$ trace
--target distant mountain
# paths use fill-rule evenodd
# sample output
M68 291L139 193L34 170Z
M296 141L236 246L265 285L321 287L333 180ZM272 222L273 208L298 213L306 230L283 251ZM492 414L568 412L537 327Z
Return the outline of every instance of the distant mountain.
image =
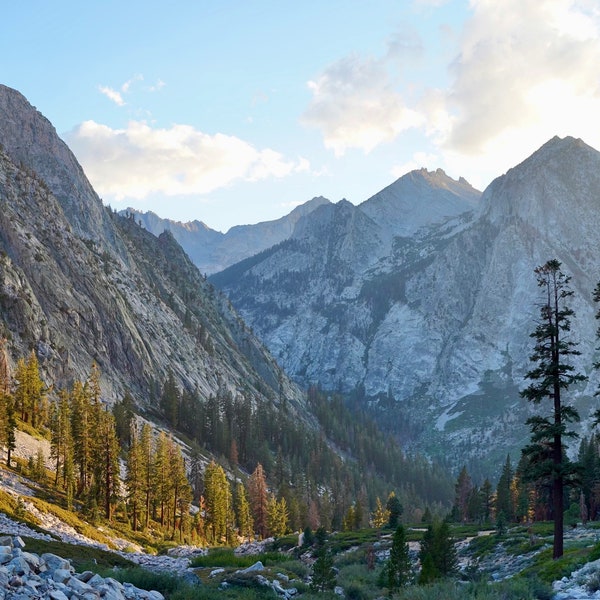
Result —
M358 207L345 202L320 208L299 222L291 239L258 257L212 276L286 370L302 383L316 382L328 389L342 389L360 402L378 405L386 423L405 440L463 461L467 456L499 460L508 447L517 448L528 437L523 423L529 408L517 393L529 364L539 296L533 268L557 257L572 276L576 294L572 303L578 317L572 328L582 351L580 368L590 374L596 326L590 294L600 275L600 153L578 140L554 138L521 164L493 182L481 196L463 180L453 181L440 172L414 171ZM594 373L590 385L575 391L586 418L596 383Z
M182 222L159 218L154 212L140 212L130 207L120 214L132 214L141 225L155 235L159 235L164 231L170 231L202 273L212 274L281 242L290 237L298 220L329 201L322 197L316 197L292 210L289 214L279 219L251 225L242 225L233 227L225 233L215 231L200 221Z

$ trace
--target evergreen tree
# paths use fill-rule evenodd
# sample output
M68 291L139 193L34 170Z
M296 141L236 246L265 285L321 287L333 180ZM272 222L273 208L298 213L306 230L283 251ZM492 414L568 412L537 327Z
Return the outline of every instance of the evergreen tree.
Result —
M253 536L254 526L249 502L248 501L245 487L241 482L237 482L235 490L235 516L239 534L242 538L249 539Z
M263 469L262 464L259 462L250 477L247 484L248 497L252 511L255 530L261 538L267 537L268 527L267 523L268 503L268 492L265 475Z
M172 504L172 516L173 538L177 530L177 524L179 524L180 539L182 536L183 526L189 512L192 496L192 491L187 476L184 458L180 448L176 445L172 439L169 439L168 447L168 451L171 467L171 473L170 477Z
M394 533L390 555L384 566L381 577L381 582L391 593L410 582L411 568L408 544L406 538L406 534L403 526L399 525Z
M507 455L500 478L499 478L496 491L496 515L502 513L507 521L512 521L514 518L514 505L511 490L511 486L514 474L511 463L510 455Z
M95 442L96 450L94 454L94 470L97 504L104 507L104 517L110 521L112 517L112 510L118 499L120 486L119 467L119 448L114 419L113 415L105 409L99 413Z
M432 580L441 577L449 576L455 572L458 564L457 555L454 543L451 537L448 523L444 521L429 526L423 537L419 554L419 558L422 566L422 571L419 579L419 583L428 583Z
M271 535L276 538L285 535L287 529L289 516L286 501L284 497L279 500L278 501L274 494L269 497L267 508L267 527Z
M389 514L388 524L390 528L396 529L399 524L403 509L402 505L393 490L388 496L386 504L386 508Z
M316 549L314 554L315 558L313 565L311 587L314 590L321 592L334 589L336 584L336 577L333 565L333 558L331 553L327 547L327 532L323 527L319 527L315 533Z
M459 518L463 523L467 521L469 517L469 500L472 495L473 490L473 486L471 478L467 471L466 466L463 466L457 480L455 487L455 497L454 504Z
M143 460L138 432L134 428L130 437L131 441L127 455L126 466L127 468L125 481L127 492L127 500L131 514L132 531L138 531L140 523L140 514L144 505L144 471L142 462Z
M536 469L536 479L549 479L552 489L552 502L554 529L553 558L560 558L563 553L564 517L564 490L574 472L565 459L563 439L576 435L567 429L567 424L580 419L576 409L564 401L563 394L571 385L585 380L586 376L576 373L572 365L566 362L569 357L580 355L574 342L564 339L570 330L570 318L575 314L566 303L573 293L569 286L570 278L561 271L561 263L554 259L535 269L539 286L543 291L543 303L540 310L540 321L532 335L536 342L531 360L536 365L525 376L533 382L520 393L523 397L537 405L547 398L551 403L550 416L535 416L526 420L531 430L531 443L525 449Z
M154 482L153 473L154 457L152 439L152 432L149 424L145 423L142 428L139 443L139 456L142 485L142 494L144 499L145 519L145 527L148 528L150 519L151 507L154 495Z
M212 534L212 539L214 543L218 543L227 542L228 536L229 512L231 509L231 497L229 484L224 471L222 467L211 460L211 463L206 467L204 481L204 495L207 513L206 518Z

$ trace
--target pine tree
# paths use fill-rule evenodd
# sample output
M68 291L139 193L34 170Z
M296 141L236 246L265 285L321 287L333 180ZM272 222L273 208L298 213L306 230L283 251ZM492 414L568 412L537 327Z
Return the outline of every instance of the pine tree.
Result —
M471 478L467 471L466 466L463 466L457 480L455 487L455 498L454 505L457 511L459 519L464 523L469 519L469 499L471 496L473 490L473 486Z
M388 524L390 528L396 529L399 524L401 515L403 511L402 505L393 490L389 495L386 504L386 508L389 514Z
M336 584L336 577L333 565L333 558L331 553L327 547L327 532L323 527L319 527L315 534L315 538L317 547L314 554L315 558L313 565L311 587L314 590L321 592L334 589Z
M151 508L154 497L154 479L153 475L154 457L151 426L146 422L142 428L139 443L139 456L142 485L142 493L144 500L145 524L145 528L149 527Z
M502 513L507 521L512 521L514 518L514 505L511 490L511 485L514 475L511 463L510 455L507 455L500 478L499 478L496 491L496 515Z
M112 510L118 498L120 485L119 470L119 448L114 418L111 413L106 410L100 412L98 419L98 425L96 433L94 460L94 470L97 504L104 507L104 517L110 521L112 517Z
M206 467L204 481L204 495L206 504L207 516L207 523L212 533L212 539L214 543L218 543L227 542L228 536L229 514L232 508L230 488L224 471L222 467L211 460L211 463Z
M125 482L127 490L127 500L131 514L132 527L133 531L138 531L140 519L140 513L142 509L144 501L144 471L142 461L141 445L139 441L139 436L135 428L131 435L131 441L127 455L126 466L127 468Z
M254 526L250 506L247 498L245 486L241 482L237 482L235 490L235 513L238 532L242 538L249 539L253 536Z
M279 501L273 494L269 498L267 508L267 527L271 536L278 538L286 534L289 517L286 500L283 496Z
M540 321L531 336L537 341L530 359L536 365L525 375L532 383L521 392L522 396L537 405L547 398L551 403L550 416L535 416L526 420L531 430L531 443L525 449L536 469L537 479L548 479L552 487L552 502L554 529L553 558L560 558L563 553L564 515L564 489L573 473L571 466L565 459L565 450L562 438L575 436L573 432L567 430L567 424L579 420L579 414L572 405L566 404L563 393L573 384L584 381L586 377L575 372L575 368L565 361L570 357L580 355L574 342L564 339L570 330L570 318L575 314L566 303L573 293L569 286L570 278L561 271L561 263L554 259L535 269L539 286L543 291L543 303L540 309Z
M177 529L178 515L179 513L179 526L180 538L182 533L184 523L189 512L192 496L192 492L191 487L187 478L185 462L181 449L170 438L168 447L171 466L171 490L173 506L173 521L173 538Z
M410 582L411 567L409 555L409 550L405 531L403 526L399 525L394 533L390 555L384 566L381 576L381 582L391 593Z
M268 492L265 475L261 463L259 463L250 477L247 484L248 497L252 511L255 530L261 538L265 538L268 532L267 517Z

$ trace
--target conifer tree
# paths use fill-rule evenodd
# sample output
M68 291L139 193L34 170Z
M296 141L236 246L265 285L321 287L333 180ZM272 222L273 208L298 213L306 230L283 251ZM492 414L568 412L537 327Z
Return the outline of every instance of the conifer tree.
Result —
M389 514L388 524L390 528L396 529L399 524L401 515L403 511L402 505L393 490L388 496L386 504L386 508Z
M580 354L575 343L566 339L570 330L570 320L574 313L566 303L573 294L569 286L570 278L561 271L561 263L554 259L535 269L539 286L543 292L543 299L540 311L540 321L531 336L537 341L530 359L535 365L525 376L531 383L520 394L537 406L545 399L550 399L551 408L548 416L537 415L526 420L531 430L531 443L524 449L536 471L534 476L538 479L548 479L552 488L552 505L554 525L553 558L560 558L563 553L564 515L564 489L573 474L572 466L565 459L564 437L574 437L574 432L567 430L567 424L579 420L579 414L575 408L565 402L564 393L572 385L587 379L584 375L575 372L575 367L567 362L568 358Z
M170 489L170 468L168 450L168 443L166 434L162 431L157 435L155 446L151 471L152 488L155 501L154 510L160 509L160 514L159 519L161 526L164 526L167 519L167 513L169 509Z
M204 494L207 512L207 523L212 533L212 540L216 543L226 542L228 537L229 513L232 507L231 500L230 487L224 471L222 467L213 461L206 467L204 482Z
M144 498L145 528L147 529L149 526L152 502L154 497L154 479L153 475L154 457L151 426L145 422L141 431L139 442L139 457L142 482L142 494Z
M144 474L142 450L139 439L139 435L134 428L130 437L131 441L127 455L126 465L127 467L125 483L127 490L127 501L130 508L132 527L133 531L137 531L139 527L140 517L140 513L144 504Z
M58 393L58 401L52 404L50 425L51 427L51 458L55 460L55 474L54 485L58 486L60 474L63 478L62 484L65 485L65 473L64 466L68 455L72 453L72 446L71 423L70 415L71 411L69 394L67 390L61 389Z
M93 426L92 409L88 394L83 384L79 381L75 381L71 393L71 409L70 413L71 421L71 428L73 440L73 459L78 473L77 494L80 495L88 491L91 484L91 474L93 446Z
M381 583L389 590L390 594L394 591L405 585L409 582L410 578L411 567L409 555L409 550L404 527L399 525L394 533L390 555L384 566L381 575Z
M455 487L455 499L454 504L459 518L462 522L466 522L469 517L469 498L471 497L473 490L473 486L471 478L467 471L466 466L463 466L458 477Z
M247 498L245 486L241 482L237 482L235 490L235 514L239 535L243 538L249 539L252 537L254 530L254 526L250 506Z
M514 474L511 463L510 455L507 455L500 478L499 478L496 491L496 515L502 513L504 517L507 521L512 521L514 518L514 505L511 490L511 486Z
M287 530L289 516L286 501L284 497L279 500L278 501L274 494L269 497L267 508L267 525L270 535L277 538L283 536Z
M313 564L311 588L317 591L322 592L334 589L336 584L336 577L333 565L333 558L331 553L327 547L327 532L323 527L319 527L315 533L316 549L314 555L316 560Z
M250 477L247 484L248 497L252 511L255 530L263 540L267 535L268 530L267 521L267 515L268 493L265 475L261 463L258 463Z
M173 537L177 528L177 518L179 512L179 531L182 532L184 522L188 514L192 498L192 491L187 476L184 458L180 448L170 438L168 447L171 467L171 473L170 477L171 483L171 490L173 505L172 512L173 510Z
M94 454L94 469L97 504L104 507L104 517L110 521L112 517L112 509L118 498L120 485L119 470L119 448L113 414L105 410L100 412L98 419L98 426L96 432L96 450Z

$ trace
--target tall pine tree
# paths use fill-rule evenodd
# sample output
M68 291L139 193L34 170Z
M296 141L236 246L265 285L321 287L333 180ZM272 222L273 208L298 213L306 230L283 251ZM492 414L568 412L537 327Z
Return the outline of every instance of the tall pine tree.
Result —
M552 502L554 529L553 558L560 558L563 554L564 516L564 489L573 473L572 465L565 459L563 438L576 436L574 432L567 430L567 424L579 420L577 409L564 401L564 393L571 385L586 380L585 376L575 372L575 367L566 360L580 354L575 343L567 339L574 313L567 303L573 292L569 287L570 277L561 272L561 263L554 258L535 270L539 287L543 293L539 323L531 335L536 342L531 359L535 366L526 374L526 378L532 382L521 392L522 396L537 406L546 398L551 402L549 414L531 417L527 421L531 431L531 443L524 450L535 467L537 479L548 479L552 488Z

